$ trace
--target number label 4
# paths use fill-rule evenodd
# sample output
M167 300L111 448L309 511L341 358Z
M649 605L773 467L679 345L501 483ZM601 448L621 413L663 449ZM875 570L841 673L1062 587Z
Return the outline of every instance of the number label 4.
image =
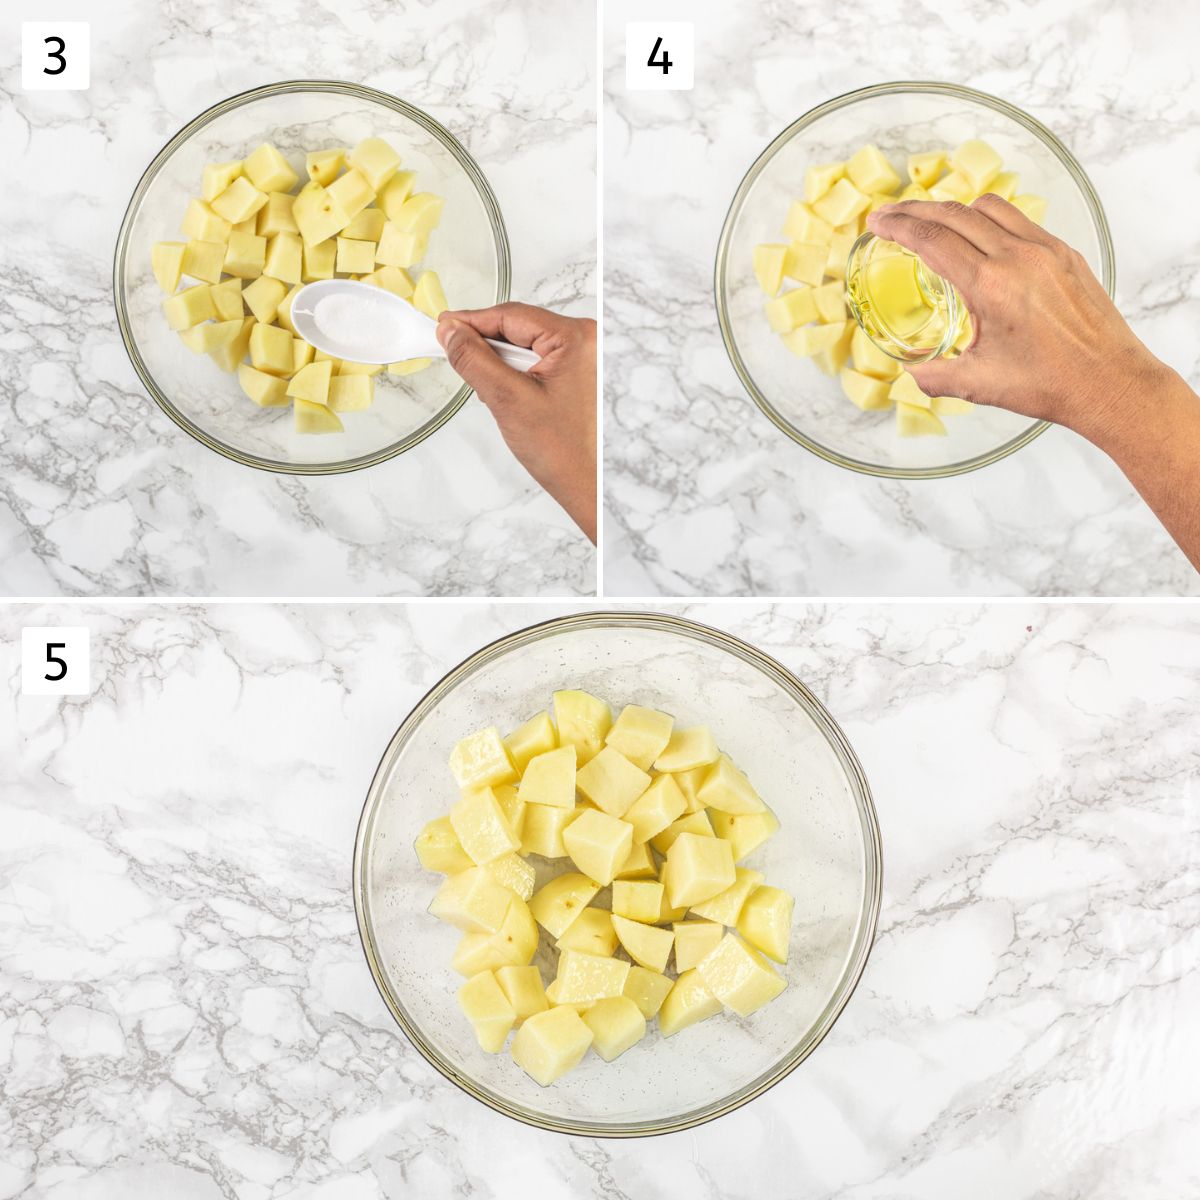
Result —
M690 22L658 21L639 21L626 24L626 90L691 90L694 82L694 25Z

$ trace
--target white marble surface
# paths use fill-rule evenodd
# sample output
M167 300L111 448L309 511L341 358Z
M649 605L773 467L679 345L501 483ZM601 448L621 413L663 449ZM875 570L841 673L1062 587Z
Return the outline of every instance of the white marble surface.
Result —
M92 86L87 92L9 92L0 115L0 144L12 186L0 200L4 238L0 250L0 552L0 595L568 595L594 592L594 555L589 543L510 456L488 413L475 398L443 430L397 460L348 476L322 480L271 476L225 461L178 430L143 391L120 342L111 295L112 252L122 216L137 179L161 146L187 121L219 100L253 86L288 78L344 78L394 93L425 109L455 133L479 162L497 194L513 246L513 297L578 315L595 315L595 15L590 4L503 0L483 15L474 0L347 0L298 6L285 0L197 0L188 4L133 0L104 7L64 0L53 15L91 20ZM19 77L17 22L47 15L31 0L8 4L0 66L11 88Z
M862 0L852 5L661 0L653 15L690 19L696 26L696 87L688 93L626 92L623 25L646 14L634 0L609 0L605 7L605 263L607 435L606 591L613 595L1092 595L1200 594L1200 579L1108 459L1072 435L1055 429L1005 462L957 479L912 484L859 477L824 463L780 434L744 393L721 345L712 296L714 250L729 201L752 160L788 122L829 97L887 79L946 79L1006 97L1058 132L1085 166L1105 205L1116 245L1118 301L1148 345L1195 383L1200 383L1200 241L1187 204L1200 162L1200 82L1192 49L1200 32L1200 9L1181 0L1146 6L1114 0L1051 0L1047 3Z
M1200 939L1196 711L1200 698L1200 615L1194 606L960 605L925 606L690 605L679 610L749 638L793 667L828 705L855 744L874 788L886 849L880 936L860 987L824 1045L781 1085L734 1115L686 1134L619 1144L541 1134L487 1111L433 1072L395 1030L375 992L356 937L349 882L352 834L378 754L411 704L447 669L490 638L562 610L562 606L12 607L0 614L0 1125L0 1198L118 1200L143 1195L185 1200L371 1200L375 1197L742 1198L1172 1200L1200 1194L1193 1135L1200 1115ZM93 693L83 700L16 697L19 626L84 622L93 630Z

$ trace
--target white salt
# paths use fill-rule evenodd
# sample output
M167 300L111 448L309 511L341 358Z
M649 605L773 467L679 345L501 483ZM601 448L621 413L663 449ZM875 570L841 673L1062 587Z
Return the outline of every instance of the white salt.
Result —
M320 298L313 311L313 318L320 332L342 350L344 357L355 360L365 356L386 357L390 347L403 339L403 324L382 294L377 298L365 292L356 294L334 293Z

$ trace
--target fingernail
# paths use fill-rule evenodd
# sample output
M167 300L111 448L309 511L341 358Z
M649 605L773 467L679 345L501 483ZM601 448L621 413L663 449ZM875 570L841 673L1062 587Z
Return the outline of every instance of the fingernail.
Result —
M452 342L457 335L462 324L451 319L438 320L436 328L436 335L440 345L445 349L449 349Z

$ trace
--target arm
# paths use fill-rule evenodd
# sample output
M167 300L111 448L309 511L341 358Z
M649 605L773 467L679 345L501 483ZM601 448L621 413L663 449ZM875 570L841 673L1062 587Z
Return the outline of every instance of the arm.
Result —
M472 387L494 417L506 444L527 471L563 508L592 542L596 540L597 511L596 496L596 322L572 319L524 304L507 303L481 310L443 312L436 333L453 369ZM499 338L536 351L543 360L524 374L502 363L483 338Z
M1195 567L1200 571L1200 396L1138 340L1078 253L1040 228L1009 203L989 193L970 206L953 203L909 202L881 207L867 219L872 232L912 250L957 288L971 313L975 334L971 347L957 359L941 359L909 369L926 394L956 396L1064 425L1091 441L1116 462Z

